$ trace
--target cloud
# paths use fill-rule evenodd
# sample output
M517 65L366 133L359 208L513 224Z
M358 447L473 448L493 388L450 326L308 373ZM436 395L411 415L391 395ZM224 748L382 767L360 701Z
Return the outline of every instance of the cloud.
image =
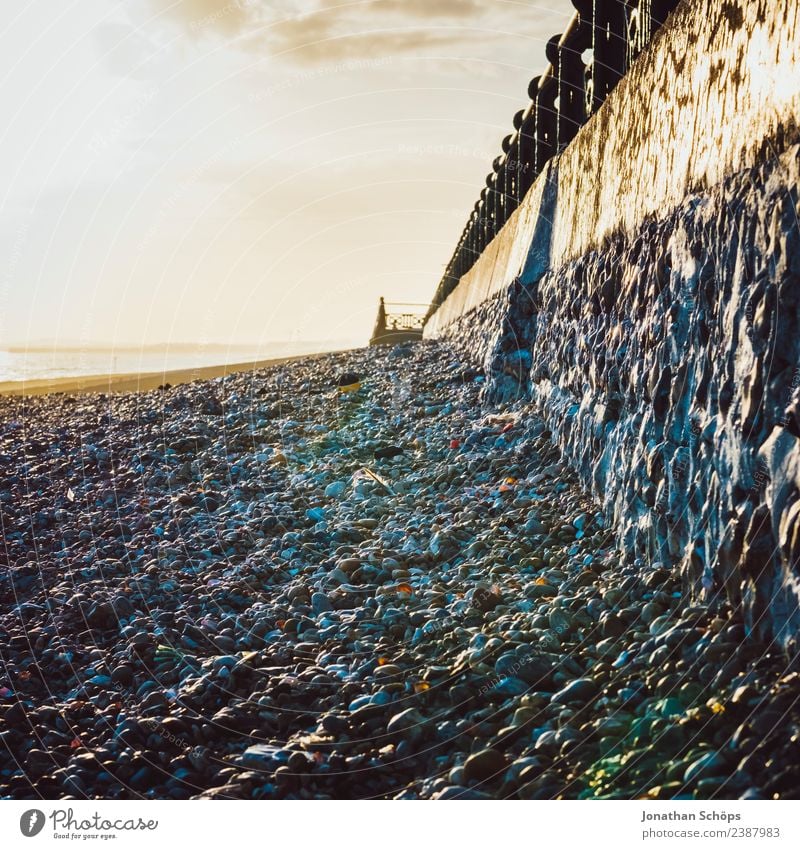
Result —
M472 0L375 0L370 5L374 6L381 10L403 14L408 17L425 18L463 18L481 15L485 10L485 5Z
M422 54L430 50L440 50L449 46L462 45L477 40L486 43L488 36L484 33L469 33L459 29L441 28L390 28L358 31L343 29L334 22L320 21L315 23L298 22L277 26L271 34L270 45L273 55L279 54L299 64L318 64L348 60L367 59L412 53Z
M188 31L199 34L212 31L228 37L237 35L257 23L260 17L260 8L258 0L150 0L150 4L154 11L167 19L172 20Z
M548 5L516 0L380 0L149 0L161 15L199 36L215 35L227 39L238 38L240 49L263 55L265 51L295 64L313 65L357 59L371 59L419 52L421 56L434 51L468 49L474 53L476 48L508 38L508 33L542 36L555 12L553 5L568 8L567 0ZM561 10L559 17L569 17Z
M365 0L361 2L338 2L334 0L318 0L312 10L276 21L266 31L270 51L301 64L314 64L352 59L367 59L418 52L423 56L426 51L465 47L474 50L475 44L487 44L508 37L500 31L505 23L509 29L524 31L531 21L524 21L533 7L514 5L509 18L509 6L504 3L483 3L476 0ZM487 19L493 26L482 25Z

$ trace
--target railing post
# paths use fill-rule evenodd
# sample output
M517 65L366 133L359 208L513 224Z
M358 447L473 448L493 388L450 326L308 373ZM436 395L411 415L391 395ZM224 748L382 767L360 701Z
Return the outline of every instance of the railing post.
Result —
M576 12L564 33L559 36L554 36L547 44L547 57L557 73L558 101L558 125L557 148L559 152L572 140L586 119L585 94L585 65L582 57L583 51L592 45L592 28L581 23L580 13Z
M535 178L535 104L531 103L525 111L519 133L519 153L520 167L518 195L520 203L527 193Z
M562 92L561 78L560 55L559 45L562 35L557 33L547 41L545 48L545 52L554 82L554 91L553 106L555 113L554 129L551 155L556 155L559 151L559 126L561 122L562 106L561 96Z
M628 0L625 6L627 51L626 56L626 69L630 67L649 39L649 0Z
M578 14L581 39L581 52L594 47L594 22L595 18L594 7L594 0L572 0L572 4ZM583 65L583 117L585 122L595 111L593 106L594 98L593 61Z
M518 134L505 136L502 145L505 156L503 168L504 180L504 223L508 220L516 209L518 204L517 196L518 174L518 152L517 148Z
M480 200L472 209L469 220L469 235L467 239L467 254L464 273L470 270L478 254L478 230L480 211Z
M476 261L483 248L483 236L485 225L485 207L483 190L479 196L475 206L475 229L474 252L470 259L470 266Z
M627 49L626 40L627 36L624 0L594 0L593 39L593 63L592 70L593 92L593 112L599 108L624 74Z
M514 195L515 207L521 203L525 193L522 187L523 179L523 168L524 144L522 131L526 110L518 110L513 117L513 126L515 131L511 155L515 162L514 177Z
M536 147L535 170L537 175L542 172L547 162L551 159L555 152L557 129L557 115L555 107L555 100L557 96L557 87L552 68L550 66L538 80L535 114L535 125L536 129L535 140Z
M481 192L480 198L479 223L479 231L478 249L475 256L476 261L487 245L489 240L488 236L490 228L489 190L487 185Z
M485 222L483 248L484 250L492 240L495 232L496 193L494 189L495 176L493 172L486 176L485 185L485 189L486 193L484 201L484 208Z
M499 233L504 221L505 198L504 193L503 160L503 156L497 156L493 162L493 174L491 175L493 196L493 225L492 238Z
M459 240L454 259L451 263L453 269L452 273L458 280L463 275L468 247L469 230L470 222L468 221L463 230Z

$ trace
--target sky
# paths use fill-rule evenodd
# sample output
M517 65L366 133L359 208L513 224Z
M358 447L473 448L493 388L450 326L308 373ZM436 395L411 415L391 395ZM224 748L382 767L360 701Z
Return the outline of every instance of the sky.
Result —
M263 345L273 341L340 340L362 345L369 335L379 300L429 302L516 111L527 104L527 82L544 69L546 39L563 30L574 9L567 0L61 0L19 0L0 25L0 105L4 119L0 128L0 345L40 342L129 345L175 343Z

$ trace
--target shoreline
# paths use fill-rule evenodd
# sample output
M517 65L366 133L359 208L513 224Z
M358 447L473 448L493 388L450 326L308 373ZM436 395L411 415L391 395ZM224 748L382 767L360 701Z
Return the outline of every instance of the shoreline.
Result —
M128 393L147 392L166 384L175 385L190 383L199 380L206 380L306 359L312 360L343 351L337 350L250 361L155 372L83 375L0 382L0 396L20 397L53 394Z

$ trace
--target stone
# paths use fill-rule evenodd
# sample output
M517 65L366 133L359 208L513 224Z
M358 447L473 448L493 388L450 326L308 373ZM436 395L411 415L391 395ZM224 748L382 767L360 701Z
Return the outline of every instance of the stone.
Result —
M701 778L706 778L718 775L728 770L728 765L725 759L717 752L708 752L697 759L687 766L683 775L683 780L687 783L691 783Z
M325 497L331 499L338 499L344 494L347 485L341 481L334 481L325 488L324 493Z
M650 622L649 629L650 634L657 636L663 634L675 624L674 621L670 615L666 614L657 617Z
M563 610L557 608L550 611L548 616L549 624L555 634L561 637L568 633L573 628L573 618Z
M409 741L414 742L422 738L426 730L426 721L416 708L409 708L393 716L388 723L386 729L388 734L394 736L399 736Z
M498 680L491 690L496 694L503 696L518 696L522 695L528 691L529 685L524 681L516 677L505 677Z
M495 663L494 668L498 675L518 678L528 685L543 687L550 682L554 667L553 661L542 656L530 655L521 656L514 653L508 653L500 656Z
M481 587L477 587L472 594L472 603L475 609L483 613L487 613L491 611L500 604L502 603L502 598L496 593Z
M134 671L132 667L128 665L121 664L113 668L111 675L111 683L118 684L124 686L130 685L133 681Z
M602 634L604 638L618 637L624 634L627 629L627 625L618 614L610 613L601 617L600 621Z
M464 780L468 782L475 781L479 782L496 780L503 773L507 766L506 759L502 752L492 748L482 750L468 757L464 764Z
M333 610L333 606L329 598L325 593L317 591L312 594L311 599L312 608L315 614L319 615Z
M593 699L598 693L598 687L596 682L590 678L580 678L571 682L552 696L551 703L554 704L586 703Z
M29 751L25 759L25 771L32 776L42 776L58 767L52 755L47 752L40 749L34 748Z

